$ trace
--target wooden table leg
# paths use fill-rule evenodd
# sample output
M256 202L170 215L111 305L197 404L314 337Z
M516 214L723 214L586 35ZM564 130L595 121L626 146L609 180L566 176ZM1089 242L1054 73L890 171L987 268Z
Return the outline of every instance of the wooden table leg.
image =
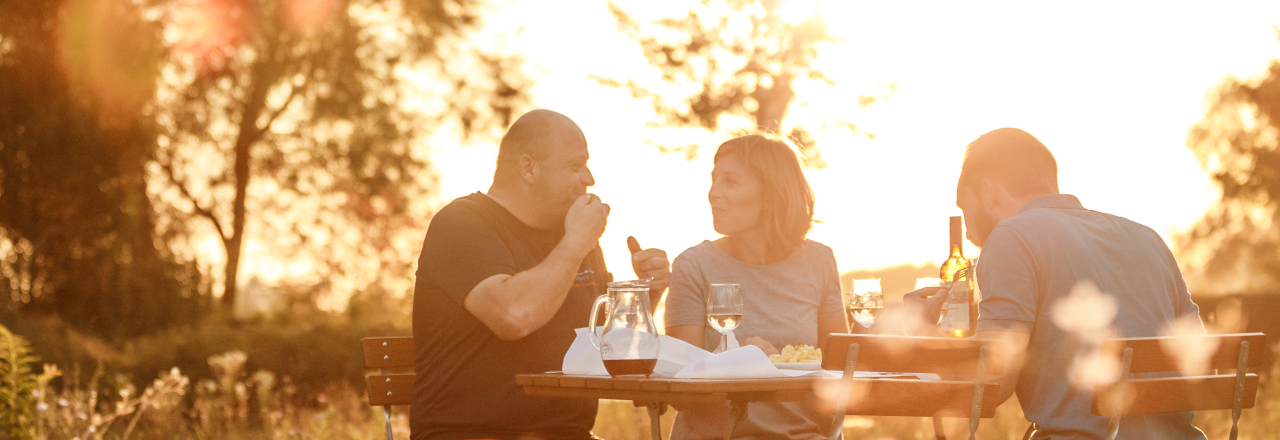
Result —
M647 404L651 425L651 435L653 440L662 440L661 433L661 423L660 416L666 412L667 406L664 402L651 402Z
M739 401L731 401L731 405L729 417L725 433L724 440L730 440L735 426L738 420L743 418L747 415L749 402Z

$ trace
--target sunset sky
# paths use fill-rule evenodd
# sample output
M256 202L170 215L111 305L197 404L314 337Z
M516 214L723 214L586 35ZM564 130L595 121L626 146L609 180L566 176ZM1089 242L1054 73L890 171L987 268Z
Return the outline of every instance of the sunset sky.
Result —
M805 170L817 196L816 224L810 238L834 248L840 272L942 261L947 251L947 217L960 214L953 201L964 145L989 130L1009 126L1025 129L1043 141L1058 158L1061 191L1079 196L1085 207L1127 217L1152 227L1169 242L1198 219L1218 194L1185 142L1189 128L1203 117L1211 92L1228 75L1255 79L1280 52L1275 25L1280 22L1280 4L1260 1L1229 1L1197 6L1165 2L1075 2L1064 5L1023 2L849 2L832 0L794 9L797 14L818 13L844 44L821 50L816 65L837 82L834 90L797 89L799 105L788 110L788 122L841 119L875 135L875 140L830 130L816 136L826 168ZM687 133L677 136L645 126L656 119L650 107L624 91L597 84L590 76L654 83L659 73L646 64L637 44L618 32L605 2L593 0L517 0L499 3L485 18L487 30L474 41L524 58L524 72L533 80L532 105L562 112L577 121L587 135L597 185L592 190L613 207L602 243L607 262L618 279L631 279L624 237L634 234L643 246L665 249L672 258L703 240L716 238L706 197L715 147L732 136L727 133ZM479 139L464 146L445 136L422 142L441 178L434 207L466 194L488 189L497 152L497 140ZM251 240L243 266L246 281L255 275L268 281L307 272L306 265L284 267L269 250ZM684 7L684 1L619 1L625 9L647 16ZM662 154L646 138L700 145L700 157L688 161L683 154ZM891 83L897 90L887 99L864 108L856 106L858 96L886 91ZM978 252L966 242L967 256Z
M1196 220L1216 198L1216 191L1184 142L1189 128L1202 117L1210 91L1228 75L1256 77L1280 51L1275 29L1280 9L1274 2L1217 2L1196 7L1164 2L1118 5L1111 2L1074 2L1063 6L1021 2L984 2L980 4L828 1L816 6L833 32L846 39L847 49L820 54L819 63L838 80L838 94L788 117L823 115L848 120L876 136L875 140L844 135L818 139L827 168L806 170L817 195L817 224L809 237L834 248L841 271L941 261L946 251L947 216L959 214L953 195L964 145L988 130L1008 126L1023 128L1040 138L1059 159L1061 191L1078 195L1086 207L1124 216L1152 227L1168 240ZM602 242L610 268L621 278L629 277L624 238L635 234L644 246L664 248L672 257L703 240L715 238L706 197L714 150L728 135L710 134L687 141L701 145L701 157L688 162L683 155L661 153L642 140L656 137L644 122L654 119L648 107L624 92L596 84L587 76L655 78L635 43L618 33L603 1L519 1L498 10L487 22L508 50L525 56L527 72L535 79L533 105L563 112L578 122L588 136L597 194L614 207ZM496 144L435 148L432 157L440 170L475 170L443 173L443 200L488 188ZM849 100L892 82L898 90L889 99L862 109ZM573 24L537 26L538 18ZM621 3L636 11L645 2Z

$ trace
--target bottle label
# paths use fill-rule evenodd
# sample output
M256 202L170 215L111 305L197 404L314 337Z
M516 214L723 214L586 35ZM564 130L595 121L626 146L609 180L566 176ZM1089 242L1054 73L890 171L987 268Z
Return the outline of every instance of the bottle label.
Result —
M971 292L967 280L962 279L949 285L948 297L944 303L939 323L939 328L945 332L961 331L969 332L969 300Z

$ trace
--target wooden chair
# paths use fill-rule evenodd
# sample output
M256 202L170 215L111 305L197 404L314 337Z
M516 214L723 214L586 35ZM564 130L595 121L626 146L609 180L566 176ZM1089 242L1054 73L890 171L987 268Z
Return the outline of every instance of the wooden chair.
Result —
M378 368L378 374L366 376L369 401L370 406L382 406L386 427L387 440L393 440L390 416L390 406L395 405L409 405L412 399L416 374L390 374L387 370L400 369L411 369L414 365L414 342L412 337L371 337L362 339L362 344L366 368Z
M1002 372L999 342L990 340L882 335L836 334L829 338L823 351L822 369L843 371L840 386L849 392L848 398L838 402L832 424L831 440L841 436L845 415L937 417L969 417L970 439L974 437L980 418L992 418L999 403L999 385L992 380ZM906 373L937 373L943 380L937 381L894 379L854 378L855 371L901 372ZM940 431L935 434L942 440L944 434Z
M1266 348L1266 339L1263 333L1240 334L1114 339L1104 344L1104 353L1114 353L1121 358L1121 372L1116 383L1104 384L1095 388L1091 412L1096 415L1110 417L1108 440L1115 440L1123 414L1133 414L1232 409L1231 440L1237 439L1239 418L1242 409L1254 407L1259 377L1248 370L1259 366ZM1175 347L1217 348L1212 351L1203 367L1210 369L1235 369L1234 374L1219 374L1139 379L1129 377L1130 373L1179 372L1178 351L1187 352L1186 348L1180 350Z

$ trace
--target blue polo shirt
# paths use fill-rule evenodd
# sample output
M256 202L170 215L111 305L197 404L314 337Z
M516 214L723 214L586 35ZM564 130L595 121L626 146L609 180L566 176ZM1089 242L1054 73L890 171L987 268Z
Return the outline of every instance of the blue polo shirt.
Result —
M998 223L982 249L976 275L982 298L979 307L978 330L1001 330L1031 333L1027 354L1015 391L1028 420L1040 425L1034 439L1103 439L1107 432L1108 418L1091 415L1092 389L1072 384L1072 367L1076 360L1090 352L1091 337L1069 328L1100 315L1087 309L1075 311L1079 317L1063 321L1068 329L1054 323L1054 310L1072 292L1078 282L1091 282L1117 305L1115 318L1109 329L1115 337L1159 337L1179 316L1198 315L1170 249L1152 229L1127 219L1083 208L1077 197L1065 194L1047 194L1028 201L1016 215ZM1123 416L1118 439L1204 439L1205 435L1192 425L1193 412Z

